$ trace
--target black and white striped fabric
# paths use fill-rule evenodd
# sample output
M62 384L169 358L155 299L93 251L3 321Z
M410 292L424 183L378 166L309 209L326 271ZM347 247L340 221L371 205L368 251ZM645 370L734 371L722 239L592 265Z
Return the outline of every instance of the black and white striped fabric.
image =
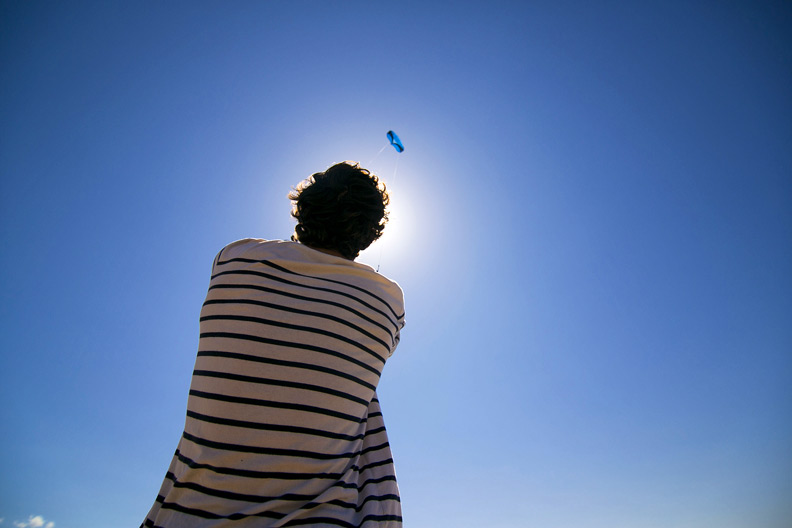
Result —
M404 321L402 292L399 286L365 265L323 253L294 242L247 239L230 244L215 259L208 295L201 311L199 347L189 395L185 429L156 501L142 527L191 528L226 526L237 528L302 526L329 527L401 527L401 508L391 452L375 390L385 363L397 345Z

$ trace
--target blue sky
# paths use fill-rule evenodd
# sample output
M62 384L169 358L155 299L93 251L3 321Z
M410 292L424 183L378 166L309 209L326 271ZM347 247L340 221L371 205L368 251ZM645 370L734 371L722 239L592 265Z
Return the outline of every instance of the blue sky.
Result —
M299 180L342 159L369 162L393 188L392 231L360 259L403 285L408 320L400 347L386 368L379 391L399 476L408 528L467 527L783 528L792 521L792 73L792 8L788 2L379 2L3 2L0 6L0 219L3 352L0 363L0 528L52 522L58 528L137 526L153 502L183 426L187 391L197 343L198 315L215 253L228 242L245 237L287 238L292 230L287 193ZM388 129L397 130L407 147L402 155L384 146Z

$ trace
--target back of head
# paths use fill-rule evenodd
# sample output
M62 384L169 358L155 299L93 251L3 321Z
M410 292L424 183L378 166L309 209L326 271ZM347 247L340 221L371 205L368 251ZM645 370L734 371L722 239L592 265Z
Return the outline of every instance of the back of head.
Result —
M311 247L339 251L345 258L352 259L382 235L387 219L386 207L390 201L384 185L380 183L377 177L353 162L344 162L333 165L323 172L313 174L288 195L293 202L292 215L298 222L292 239Z

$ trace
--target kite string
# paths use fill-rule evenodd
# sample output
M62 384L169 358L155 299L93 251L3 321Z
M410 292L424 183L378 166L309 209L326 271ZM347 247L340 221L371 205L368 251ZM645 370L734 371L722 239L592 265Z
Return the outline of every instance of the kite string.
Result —
M392 178L390 184L386 185L389 195L394 190L395 184L398 168L399 160L400 156L397 156ZM379 254L376 271L378 273L380 269L384 247L384 239L380 244L380 249Z
M387 146L388 145L384 145L374 157L373 159L368 162L365 166L365 168L369 168L377 159Z

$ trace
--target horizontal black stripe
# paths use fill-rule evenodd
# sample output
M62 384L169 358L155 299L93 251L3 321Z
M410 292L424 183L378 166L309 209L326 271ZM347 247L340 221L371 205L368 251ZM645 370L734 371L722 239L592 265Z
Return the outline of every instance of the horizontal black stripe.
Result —
M378 478L368 479L358 486L358 490L361 491L367 486L371 484L377 484L390 481L396 482L396 477L393 475L388 475L383 477Z
M337 351L313 345L274 339L259 336L228 332L202 332L199 337L202 338L219 338L238 339L280 346L287 348L295 348L303 350L308 350L325 354L345 360L373 373L380 377L381 371L363 362L351 357Z
M365 314L346 305L338 302L301 295L291 292L254 284L236 284L232 283L228 284L224 283L222 284L213 284L207 289L210 291L217 289L252 289L299 300L336 307L348 312L378 327L388 334L392 341L395 337L393 331L389 330L386 326Z
M256 300L248 299L209 299L204 302L204 306L215 304L247 304L264 307L276 310L329 320L346 326L360 333L382 345L390 353L390 347L386 342L364 329L342 318L320 312L310 311L279 304Z
M192 482L181 482L177 480L173 474L169 472L165 477L173 482L174 487L190 489L206 495L217 497L230 500L245 502L264 503L278 500L287 501L295 501L302 502L311 501L316 498L315 495L310 495L290 493L277 496L265 496L239 493L211 488ZM356 504L342 503L338 505L345 508L356 508ZM304 505L299 509L307 509ZM316 504L310 502L307 504Z
M199 463L187 457L178 450L175 455L179 461L192 469L202 469L220 474L257 479L267 479L296 480L305 481L314 479L329 480L336 480L343 477L343 473L297 473L275 472L258 471L214 466L207 464ZM358 468L352 466L353 471Z
M386 522L391 521L402 522L403 518L398 515L367 515L361 522L361 526L357 528L362 528L362 525L368 522Z
M359 467L359 473L363 474L362 473L366 471L374 469L381 466L388 465L393 463L393 458L389 458L381 461L373 462L363 466Z
M402 319L403 315L399 316L391 306L382 299L363 288L339 281L326 278L317 278L291 271L267 261L253 261L249 259L237 258L218 263L222 266L232 262L239 261L251 263L261 263L269 266L275 269L298 276L319 280L336 284L354 289L374 298L384 305L392 315L393 319L382 310L365 301L357 296L337 289L311 285L301 282L297 282L268 273L246 269L241 269L218 272L210 278L214 279L216 276L226 273L240 273L260 276L286 284L292 285L317 291L321 291L345 297L355 301L371 310L376 312L387 318L396 329L398 329L398 321Z
M365 436L372 436L379 433L386 431L386 428L383 426L369 430L365 431Z
M196 444L215 449L237 452L252 453L266 455L305 458L318 460L351 459L360 455L360 452L332 453L324 453L301 450L276 448L253 446L214 441L202 438L191 434L185 431L183 434L183 438Z
M204 469L215 473L257 479L301 480L306 481L315 479L324 480L337 480L343 477L343 473L301 473L269 472L212 466L196 462L177 450L175 456L179 461L192 469ZM346 488L351 487L361 490L369 484L387 481L397 481L394 475L388 475L383 477L368 479L360 485L340 481L333 485ZM348 468L352 471L359 473L390 464L394 461L390 458L360 467L353 465ZM163 498L157 501L162 502Z
M285 517L285 514L265 511L252 514L247 514L237 513L229 515L222 515L199 509L186 507L174 502L162 502L161 509L168 509L196 517L208 519L216 519L239 520L251 517L260 517L278 519Z
M314 406L268 400L264 400L205 392L191 389L188 395L212 400L274 408L308 412L330 416L356 423L362 423L366 421L366 417L359 417L324 408Z
M291 480L330 479L340 479L344 474L324 473L303 473L269 472L212 466L207 464L201 464L187 457L178 449L175 455L179 461L193 469L205 469L214 473L231 475L258 479L261 478ZM363 466L358 467L354 465L350 466L349 469L360 474L393 463L393 458L388 458L380 461L372 462ZM388 480L396 480L394 476L389 475L376 479L368 479L361 485L360 489L372 481L379 480L383 481Z
M371 522L385 522L387 521L402 522L402 517L394 515L366 515L360 522L360 524L354 525L345 521L329 517L316 517L301 519L294 519L283 524L283 527L321 524L329 524L346 528L362 528L364 523Z
M349 503L336 499L324 502L310 502L303 505L300 509L306 511L319 506L330 505L337 506L342 508L353 509L358 512L362 510L365 503L372 501L376 501L395 500L400 503L399 497L393 494L387 494L389 495L377 496L367 496L358 504Z
M364 345L345 336L332 332L317 328L279 321L250 316L227 314L221 314L219 315L209 315L203 316L198 320L201 322L215 320L223 320L249 322L293 330L321 335L335 339L351 345L367 353L384 364L386 359L369 348Z
M252 422L239 420L215 417L206 415L188 410L186 416L201 421L225 426L249 429L291 433L292 434L301 434L350 441L355 441L363 439L364 434L355 435L355 436L339 433L304 427Z
M277 519L282 519L286 515L281 513L265 511L252 514L235 513L228 515L222 515L194 508L187 507L171 502L164 502L160 507L164 509L168 509L196 517L208 519L225 519L233 521L254 517L259 517ZM315 517L289 520L283 526L283 527L318 524L330 524L347 528L360 528L364 523L371 522L396 521L401 522L403 517L394 515L366 515L357 526L339 519L330 517ZM147 526L154 526L152 523Z
M400 498L394 494L365 496L358 504L336 499L320 502L313 501L317 495L289 493L277 496L266 496L234 492L212 488L193 482L179 482L173 473L169 472L165 478L173 482L175 488L191 489L205 495L243 502L251 502L259 504L276 501L294 501L304 503L297 509L302 510L309 510L318 506L331 505L360 512L367 502L376 501L394 500L400 503Z
M334 484L333 487L339 487L347 489L355 489L361 492L367 485L372 484L376 484L389 481L396 482L396 479L394 475L388 475L383 477L369 479L360 484L352 482L346 482L340 481ZM352 470L359 472L359 469L352 465Z
M213 351L199 351L196 357L217 357L233 359L293 368L308 370L330 374L351 381L371 390L376 390L375 386L350 374L331 368L300 362L290 361L238 353L233 352Z
M299 473L269 472L212 466L196 462L177 450L175 456L179 461L192 469L204 469L216 473L258 479L300 480L305 481L314 479L327 480L337 480L343 477L343 473ZM361 490L369 484L397 480L392 474L377 478L367 479L361 485L339 481L336 486L357 488ZM353 465L348 470L359 473L392 463L394 461L390 458L360 467Z
M224 372L219 372L204 370L193 370L193 376L209 377L219 379L224 379L246 383L250 383L288 388L311 391L338 397L367 407L369 403L368 400L337 390L321 386L305 383L288 381L277 379L249 376Z
M391 305L382 298L364 288L355 285L329 278L304 274L291 270L267 260L260 260L261 263L283 272L299 276L341 285L357 290L377 300L387 307L390 312L399 320L403 318L405 314L398 315Z
M385 495L370 495L365 497L356 508L356 511L360 511L363 510L363 506L368 502L374 501L381 502L388 501L393 500L391 501L401 502L399 496L395 494L387 494Z
M369 447L362 450L360 453L361 457L363 455L371 452L380 450L389 447L389 443L387 441L383 443L378 445Z
M351 294L330 288L309 285L293 281L268 273L243 269L238 269L234 270L224 271L211 276L211 280L224 275L249 275L261 277L280 283L316 291L320 291L347 298L351 300L355 301L370 310L379 314L387 320L393 327L394 331L399 330L398 322L393 320L390 316L383 311L367 302Z

